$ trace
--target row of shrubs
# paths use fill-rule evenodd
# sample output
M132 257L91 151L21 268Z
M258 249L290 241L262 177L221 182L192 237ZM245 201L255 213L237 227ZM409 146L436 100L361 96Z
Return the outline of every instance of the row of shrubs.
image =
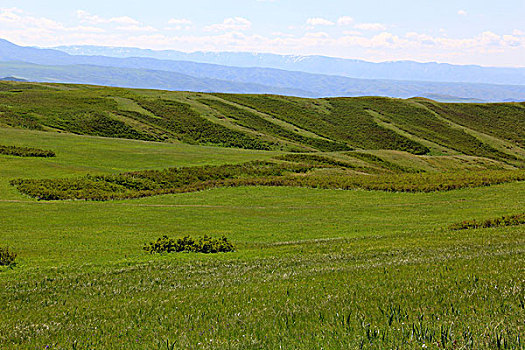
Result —
M210 253L231 252L235 251L234 245L224 236L219 238L215 238L205 235L202 237L196 239L188 236L181 238L174 239L164 235L163 237L159 238L155 241L147 244L142 249L151 254L155 254L178 252L192 252L210 254ZM12 267L16 265L17 253L12 250L8 247L0 247L0 266L5 266Z
M324 174L313 174L305 176L286 176L266 178L255 178L237 179L233 181L226 181L223 186L279 186L350 190L354 189L377 190L391 192L424 192L447 191L465 188L480 187L525 180L525 171L515 171L495 170L491 171L444 173L391 174L378 175L358 175Z
M52 151L48 150L44 150L36 148L0 145L0 154L16 156L25 157L54 157L57 155Z
M210 253L231 252L235 249L233 244L224 236L220 238L213 238L206 235L197 239L187 236L181 238L173 239L165 235L153 242L147 244L142 248L150 254L170 253L175 252L193 252L209 254Z
M235 180L245 178L265 178L282 176L286 173L304 173L311 169L311 166L300 164L282 164L259 161L248 162L248 163L230 165L171 168L160 171L154 170L132 172L113 175L87 176L80 178L42 179L19 179L11 181L11 185L16 186L19 191L32 197L42 200L61 200L72 199L103 200L135 198L171 193L192 192L225 185L225 183L235 183Z
M525 170L502 170L443 173L392 174L372 175L354 175L334 173L305 173L320 166L303 164L256 162L232 165L192 167L167 169L162 171L140 171L114 175L88 176L81 178L49 179L20 179L10 181L22 193L41 200L64 200L69 199L104 200L138 198L163 194L193 192L218 187L257 186L283 186L334 189L356 189L377 190L397 192L422 192L445 191L463 188L487 186L497 184L525 180ZM303 176L295 176L300 173L306 174Z
M299 163L303 163L312 165L316 165L324 167L334 167L351 168L355 168L356 166L350 163L338 160L328 157L320 155L314 154L309 154L298 153L294 154L286 154L277 156L273 158L273 159Z
M521 213L523 214L518 214L505 216L483 220L480 221L476 220L469 220L458 223L453 224L448 227L452 230L459 230L468 229L485 228L505 226L513 226L525 224L525 213Z

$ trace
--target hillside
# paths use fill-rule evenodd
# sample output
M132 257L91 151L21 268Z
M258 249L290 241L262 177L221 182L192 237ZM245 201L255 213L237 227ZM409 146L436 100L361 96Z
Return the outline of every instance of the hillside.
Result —
M375 79L358 79L346 76L321 74L262 67L241 67L177 60L163 60L146 57L131 57L125 58L101 56L70 55L62 51L19 46L4 40L0 40L0 76L12 75L33 81L46 82L77 83L116 86L123 87L205 92L281 94L304 97L367 96L383 96L400 98L421 97L436 97L448 101L475 100L491 102L525 101L525 85L504 85L488 83L443 82Z
M95 86L2 82L0 86L0 125L20 128L151 141L174 142L251 149L303 152L367 150L383 150L400 151L415 155L462 155L488 158L515 166L522 166L525 158L525 103L475 104L461 104L441 103L424 99L411 99L405 100L373 97L308 99L270 95L207 94L201 93L122 89Z

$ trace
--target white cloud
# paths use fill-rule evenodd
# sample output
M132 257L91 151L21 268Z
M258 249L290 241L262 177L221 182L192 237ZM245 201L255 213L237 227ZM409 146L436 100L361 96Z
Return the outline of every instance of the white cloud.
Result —
M331 21L324 18L317 17L315 18L311 18L307 19L307 24L311 26L331 26L335 24L335 23Z
M340 26L347 26L353 24L354 20L352 17L346 16L342 16L337 20L337 24Z
M43 31L60 30L66 29L62 24L53 20L47 18L41 17L36 17L24 15L24 13L22 10L15 8L10 8L8 9L0 9L0 23L8 27L13 27L21 29L25 27L31 27L39 29Z
M354 28L367 31L383 31L387 29L386 25L379 23L362 23L354 25Z
M252 24L248 19L241 17L235 17L231 18L228 18L223 21L223 23L215 24L208 26L204 27L204 31L208 32L231 31L241 31L246 30L250 28Z
M185 19L175 19L171 27L161 29L145 25L136 20L123 17L101 18L82 11L74 24L68 25L49 18L35 16L15 8L0 8L0 36L21 45L49 46L82 44L87 45L125 46L158 49L173 49L185 51L205 50L210 51L240 51L309 54L318 54L378 60L410 59L423 61L438 60L454 63L468 63L524 66L520 58L525 56L525 31L516 29L506 32L496 32L486 31L473 36L454 37L450 34L438 32L433 35L415 32L389 32L385 30L371 31L372 26L363 26L359 23L348 28L342 27L336 32L316 30L324 27L297 27L293 29L285 28L267 35L253 34L244 31L252 27L251 21L241 17L230 18L216 25L208 26L206 32L195 31L193 25L186 25ZM178 32L168 31L168 28L180 30ZM381 29L387 26L381 25L373 28ZM360 31L357 27L367 28Z
M131 25L127 26L120 26L116 28L118 30L132 32L154 32L158 31L157 29L151 26Z
M107 18L103 18L97 15L93 15L88 12L81 10L77 10L77 16L81 21L85 23L98 24L104 24L113 23L121 25L140 25L141 23L137 20L127 16Z
M191 20L184 18L180 19L170 19L168 22L168 24L173 25L192 25L193 23Z
M461 16L466 16L467 14L468 13L464 10L460 10L456 13Z
M349 31L343 31L343 35L350 36L361 36L362 34L363 33L359 31L355 31L351 30Z

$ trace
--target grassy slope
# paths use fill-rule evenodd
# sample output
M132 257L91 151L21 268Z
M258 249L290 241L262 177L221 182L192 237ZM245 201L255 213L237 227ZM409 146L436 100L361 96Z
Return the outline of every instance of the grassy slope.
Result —
M109 88L77 85L12 83L0 83L0 125L53 130L57 129L80 134L160 141L180 140L190 143L257 149L268 149L290 151L342 151L350 148L399 150L417 154L462 154L495 159L521 167L524 163L525 151L522 145L525 109L521 103L475 105L465 104L441 104L422 99L405 100L382 98L305 99L279 96L211 94ZM491 129L491 116L494 116L494 125Z
M20 253L18 268L0 270L0 314L11 316L0 321L0 346L10 348L99 348L166 348L166 340L178 348L408 348L437 347L496 348L504 343L518 349L522 344L524 310L525 232L521 226L451 232L445 228L450 224L467 219L484 219L523 211L525 194L524 182L435 193L398 193L281 188L224 188L192 193L110 202L86 202L80 201L40 202L24 197L7 184L14 177L46 178L147 169L160 169L172 166L231 163L270 158L278 153L173 143L158 143L5 128L0 128L0 143L54 150L57 158L41 159L0 156L0 245L8 244ZM143 244L164 234L175 235L225 234L239 247L236 253L208 256L193 254L150 256L140 251ZM384 159L403 166L430 171L500 166L498 162L470 156L417 156L398 151L368 150ZM351 155L332 153L336 158L351 161ZM135 104L120 100L130 109L140 110ZM326 110L326 100L319 100L319 110ZM355 158L356 164L367 164ZM178 98L195 96L180 94Z

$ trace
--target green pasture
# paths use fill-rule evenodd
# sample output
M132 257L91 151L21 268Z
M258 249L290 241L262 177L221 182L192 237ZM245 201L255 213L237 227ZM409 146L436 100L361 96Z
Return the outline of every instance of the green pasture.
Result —
M0 246L9 246L19 253L17 266L0 268L0 348L13 349L320 349L424 349L524 348L525 327L525 231L522 226L452 231L446 227L462 220L490 218L523 212L525 205L525 184L520 182L434 193L397 193L357 190L346 191L280 187L240 187L109 202L71 201L37 201L18 193L8 182L14 178L51 178L193 165L233 163L269 159L278 153L170 143L158 143L13 129L0 129L0 143L53 150L57 157L42 159L0 155ZM212 255L196 254L147 255L142 249L143 245L165 234L172 236L226 235L236 246L237 252Z

